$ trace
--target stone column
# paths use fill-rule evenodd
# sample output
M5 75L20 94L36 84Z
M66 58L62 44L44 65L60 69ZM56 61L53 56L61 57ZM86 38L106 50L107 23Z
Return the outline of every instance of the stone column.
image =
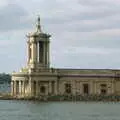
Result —
M32 48L32 62L36 61L35 60L35 50L34 52L35 48L35 44L33 42L31 46Z
M101 93L101 92L100 89L101 91L100 83L99 81L97 84L97 94L100 95Z
M50 58L49 54L50 54L49 41L47 44L47 63L49 68L50 62Z
M46 65L46 42L44 42L43 45L44 46L43 51L43 64Z
M21 79L21 95L23 95L23 81Z
M76 90L77 94L80 94L80 84L77 80L76 85L76 89L77 91Z
M49 82L49 92L51 95L52 89L52 87L51 89L52 85L50 80Z
M111 94L109 95L113 94L113 80L109 81L108 82L108 92L109 90L108 94Z
M11 81L11 94L13 97L14 93L14 81Z
M97 82L95 80L94 85L94 94L97 94Z
M29 81L29 94L31 97L32 89L32 84L30 79Z
M75 81L72 81L72 92L74 96L76 93L76 88Z
M14 87L13 85L14 91L14 96L16 96L16 92L17 86L16 85L16 81L14 81Z
M39 55L40 57L39 52L39 43L38 41L36 45L37 49L37 62L40 63L40 62Z
M76 95L77 90L76 81L75 79L74 84L74 95Z
M56 90L54 92L56 96L57 94L57 81L54 82L54 88L55 86L54 90Z
M45 65L47 65L47 45L45 41Z
M25 81L23 81L23 96L25 96Z
M49 48L49 42L47 42L46 45L46 62L48 68L49 66L49 51L50 53Z
M45 95L48 95L49 90L48 87L49 87L47 83L45 86L46 91Z
M89 84L89 86L90 94L94 94L94 84L92 80Z
M35 59L36 57L35 61L37 62L38 56L37 45L37 41L35 44Z
M22 91L21 86L21 81L19 81L19 95L21 95L21 89Z
M32 62L36 62L37 60L37 44L34 42L32 42Z
M95 82L93 80L92 85L92 94L95 94Z
M29 82L29 94L28 92L29 96L33 96L33 83L30 77Z
M115 85L114 81L113 79L111 83L112 85L111 84L112 94L114 94L114 83Z
M31 57L30 52L30 44L31 43L27 42L28 48L27 55L28 59L27 57L27 63L31 62L30 61L30 55Z
M79 84L80 95L82 95L82 83L80 81Z

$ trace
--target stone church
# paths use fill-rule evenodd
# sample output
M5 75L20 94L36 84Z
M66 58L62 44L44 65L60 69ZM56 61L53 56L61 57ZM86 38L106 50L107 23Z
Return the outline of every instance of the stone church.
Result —
M38 18L35 32L27 34L27 49L28 47L27 54L28 52L27 61L27 65L18 72L13 72L12 74L11 87L11 92L12 96L19 97L38 97L42 95L67 95L68 94L75 95L120 95L120 70L104 69L71 69L63 68L65 69L54 68L50 68L50 50L49 52L50 46L50 35L45 33L41 30L40 20L39 16Z

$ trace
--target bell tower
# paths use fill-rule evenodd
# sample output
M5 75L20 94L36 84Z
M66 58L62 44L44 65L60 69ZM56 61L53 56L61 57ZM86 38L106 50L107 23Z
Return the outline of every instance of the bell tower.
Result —
M29 68L42 69L49 68L49 62L50 64L49 59L50 59L49 56L49 51L50 35L42 32L40 22L40 17L38 17L36 27L36 31L32 33L30 33L27 35L28 39L27 43L28 47L28 56L27 63Z

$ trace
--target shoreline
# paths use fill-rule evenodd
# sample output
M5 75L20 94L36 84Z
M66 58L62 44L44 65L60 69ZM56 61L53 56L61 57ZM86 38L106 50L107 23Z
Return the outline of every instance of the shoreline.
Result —
M19 100L34 101L49 102L120 102L120 96L116 95L103 96L99 95L98 97L98 95L94 96L93 95L79 96L81 95L77 96L72 96L68 95L64 96L61 95L60 97L60 95L48 96L30 97L14 97L8 94L3 94L5 95L0 95L0 100Z

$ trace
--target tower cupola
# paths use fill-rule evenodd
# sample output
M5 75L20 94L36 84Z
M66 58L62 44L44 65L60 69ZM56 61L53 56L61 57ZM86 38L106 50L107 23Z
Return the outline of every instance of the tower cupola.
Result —
M50 35L42 32L40 22L40 17L38 17L36 27L36 31L27 35L28 39L27 44L28 42L28 66L32 68L38 68L40 69L45 68L49 68L49 51Z

